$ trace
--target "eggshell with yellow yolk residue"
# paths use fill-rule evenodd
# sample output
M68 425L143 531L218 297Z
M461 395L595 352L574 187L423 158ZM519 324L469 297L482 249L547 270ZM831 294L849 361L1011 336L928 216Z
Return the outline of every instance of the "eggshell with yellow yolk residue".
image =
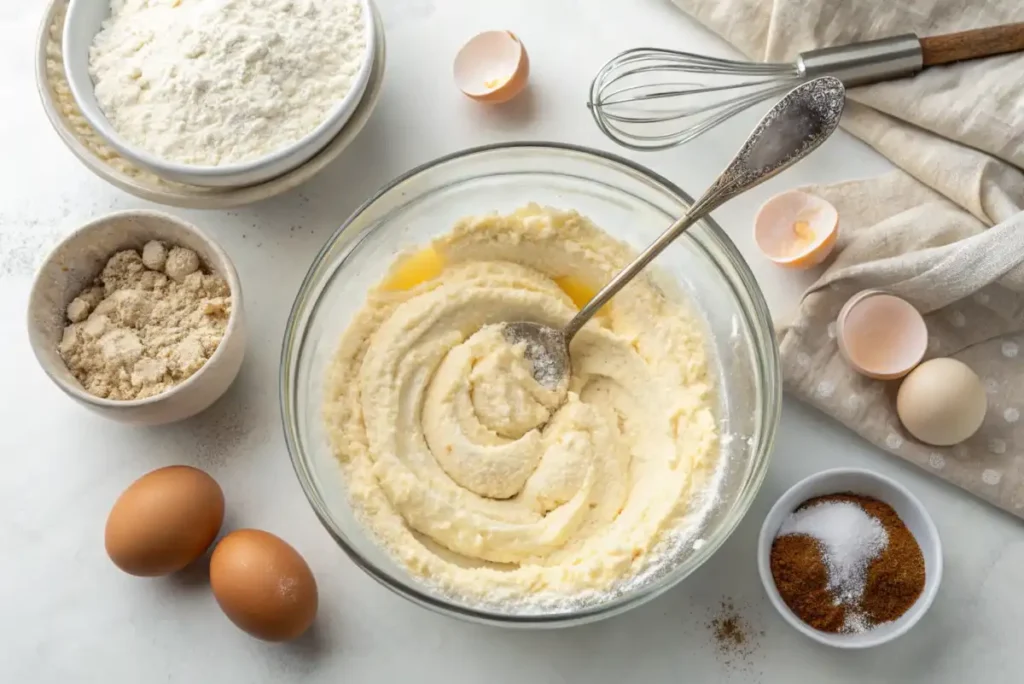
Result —
M808 269L821 263L832 253L838 234L838 212L832 204L817 196L801 191L793 190L776 195L763 204L754 219L754 237L759 249L773 262L784 267L798 269Z
M454 77L457 85L463 93L475 101L494 104L506 103L520 93L526 86L529 74L529 59L524 46L513 33L506 31L487 31L477 35L464 45L456 56L454 64Z

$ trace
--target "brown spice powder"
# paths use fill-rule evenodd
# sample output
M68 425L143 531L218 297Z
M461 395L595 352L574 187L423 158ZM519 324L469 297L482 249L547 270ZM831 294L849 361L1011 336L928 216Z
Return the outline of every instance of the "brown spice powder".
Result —
M783 600L790 609L805 622L819 630L829 632L840 632L845 624L846 610L842 604L836 605L835 596L827 589L828 572L822 557L819 542L808 534L779 536L772 545L770 562L773 578Z
M799 510L823 503L853 503L880 521L888 535L888 545L867 567L864 593L855 610L863 616L869 627L897 619L916 602L923 590L925 582L925 568L923 554L915 538L891 506L871 497L848 493L813 498L800 505ZM847 608L827 589L828 571L823 559L820 541L808 535L786 535L774 539L770 560L773 578L783 600L796 615L811 626L822 631L836 633L846 630Z
M720 661L731 669L752 672L754 667L754 657L758 649L758 637L765 634L755 630L747 619L742 616L732 599L723 599L714 614L713 618L707 624L715 643Z
M918 543L903 521L890 506L879 501L865 497L860 497L858 502L869 515L876 517L887 531L889 538L887 547L869 566L864 594L861 601L861 608L872 623L880 623L895 620L905 613L918 599L923 591L926 578L926 571L923 554Z
M742 622L737 616L732 615L724 618L718 618L712 621L712 625L716 640L720 647L725 650L731 650L742 646L747 641L747 637Z

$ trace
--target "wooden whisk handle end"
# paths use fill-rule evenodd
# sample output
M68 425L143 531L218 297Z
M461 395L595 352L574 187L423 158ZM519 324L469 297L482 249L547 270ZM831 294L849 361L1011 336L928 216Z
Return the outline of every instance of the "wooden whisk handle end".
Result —
M977 29L930 37L920 38L924 67L932 66L1020 51L1024 51L1024 22L1002 26Z

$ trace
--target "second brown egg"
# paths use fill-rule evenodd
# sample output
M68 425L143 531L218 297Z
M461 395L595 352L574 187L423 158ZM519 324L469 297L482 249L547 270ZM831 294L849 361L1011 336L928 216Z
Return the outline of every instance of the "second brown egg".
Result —
M316 581L307 563L295 549L272 533L253 529L241 529L228 534L216 546L211 558L210 569L211 588L220 607L234 624L251 635L267 641L284 641L298 637L310 627L317 613L318 597Z

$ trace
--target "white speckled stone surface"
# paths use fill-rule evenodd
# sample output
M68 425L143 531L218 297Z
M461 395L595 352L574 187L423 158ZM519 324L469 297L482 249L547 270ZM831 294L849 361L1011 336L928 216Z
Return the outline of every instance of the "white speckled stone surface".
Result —
M278 423L277 357L288 307L309 262L334 228L374 189L411 166L467 145L524 138L562 140L611 149L594 128L583 105L590 75L610 54L630 46L657 44L722 53L724 46L688 22L668 1L526 0L502 3L461 0L380 0L388 37L388 67L382 100L366 128L342 158L310 183L277 199L231 212L172 211L213 232L235 261L245 289L251 343L240 377L227 396L198 418L166 428L134 428L111 423L74 404L52 385L32 358L24 325L31 275L49 245L87 219L110 210L151 206L99 181L65 149L44 118L33 83L34 40L43 2L0 3L1 139L6 143L0 173L0 404L0 550L0 604L3 608L0 682L42 682L508 682L1018 682L1024 662L1019 636L1023 606L1024 528L1009 516L881 452L806 407L787 402L774 460L761 494L737 532L712 560L682 585L649 605L605 622L560 632L511 632L456 622L408 604L364 576L333 544L317 522L293 477ZM922 499L939 527L947 554L944 582L933 609L913 631L892 645L866 652L838 652L816 645L796 633L775 614L763 595L753 558L762 515L785 488L806 474L837 465L860 465L893 475ZM260 526L282 536L304 554L319 579L322 607L315 630L297 643L273 646L247 638L220 615L200 570L161 580L142 580L118 573L103 553L102 532L106 514L119 492L143 472L173 462L206 468L223 486L228 502L227 526ZM781 271L755 254L749 220L763 199L786 187L871 175L890 168L878 156L841 134L805 163L714 214L747 256L778 316L784 316L811 277ZM504 110L485 109L463 98L449 81L451 59L463 39L490 27L515 30L531 52L532 88ZM634 157L696 192L718 173L758 115L750 112L682 150ZM719 655L707 623L723 598L731 598L759 635L746 655Z

